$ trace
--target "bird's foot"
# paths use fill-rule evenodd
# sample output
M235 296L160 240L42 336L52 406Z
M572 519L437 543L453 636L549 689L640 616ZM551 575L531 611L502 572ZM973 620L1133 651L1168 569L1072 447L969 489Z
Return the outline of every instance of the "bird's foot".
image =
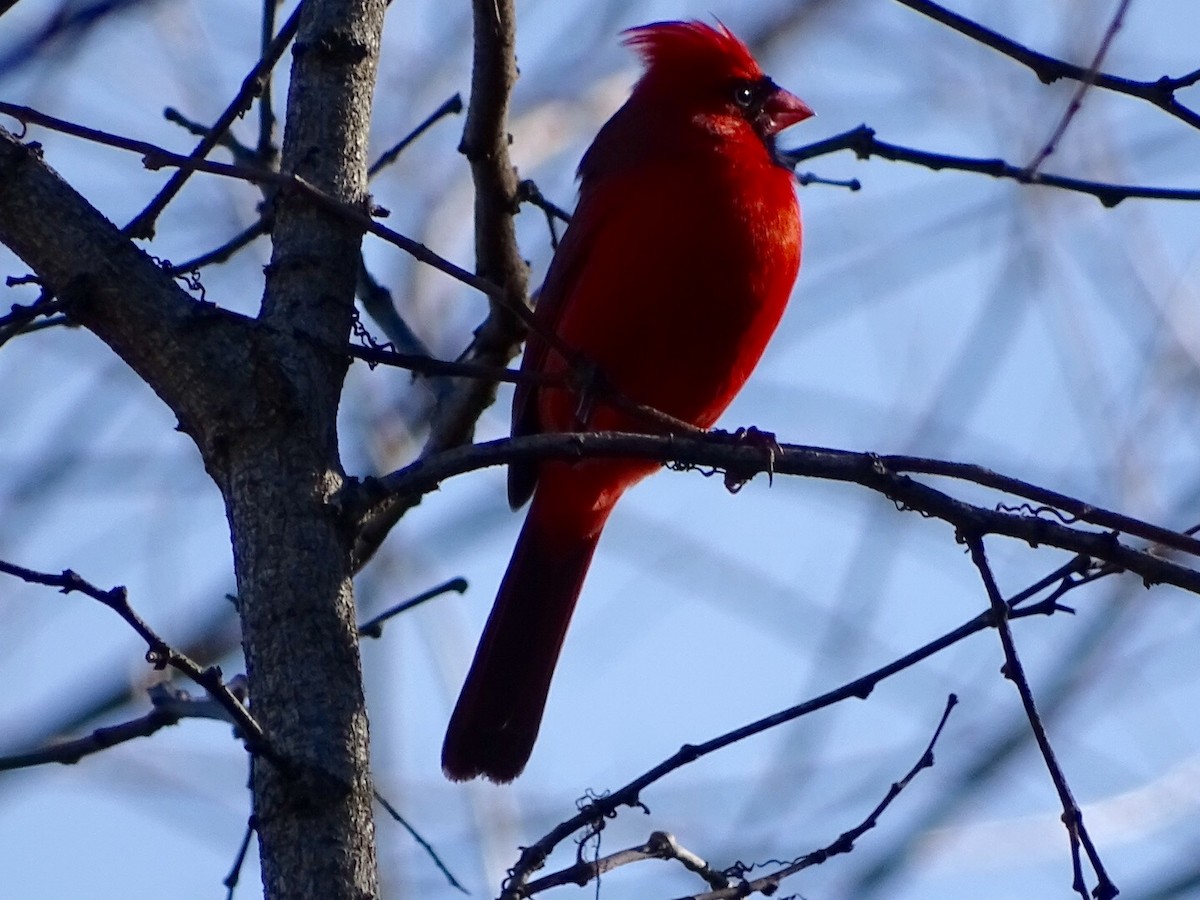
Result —
M773 484L773 479L775 460L781 449L775 434L752 426L740 427L734 432L713 431L713 435L721 435L734 445L759 447L766 456L766 470L769 485ZM761 466L747 465L726 468L724 484L731 493L738 493L758 472L763 470Z

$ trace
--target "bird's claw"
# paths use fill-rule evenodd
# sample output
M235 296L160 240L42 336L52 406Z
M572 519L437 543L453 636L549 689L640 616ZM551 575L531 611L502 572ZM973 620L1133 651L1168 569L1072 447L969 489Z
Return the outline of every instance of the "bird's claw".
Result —
M589 430L597 400L608 393L608 385L603 373L595 363L578 353L573 360L569 372L569 386L578 399L574 415L574 424L580 430Z
M768 484L773 486L773 477L777 455L782 451L775 434L752 426L748 427L739 427L734 433L725 433L732 444L761 447L765 452L767 457L766 472L768 476ZM725 473L724 482L727 490L735 494L757 474L758 468L748 467L744 469L728 468Z

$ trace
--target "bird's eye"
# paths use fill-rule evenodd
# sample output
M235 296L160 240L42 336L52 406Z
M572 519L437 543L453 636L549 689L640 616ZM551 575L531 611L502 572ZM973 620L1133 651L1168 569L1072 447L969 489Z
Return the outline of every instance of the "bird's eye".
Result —
M754 105L756 94L754 87L750 84L743 82L739 82L734 86L733 97L735 104L744 109L749 109Z

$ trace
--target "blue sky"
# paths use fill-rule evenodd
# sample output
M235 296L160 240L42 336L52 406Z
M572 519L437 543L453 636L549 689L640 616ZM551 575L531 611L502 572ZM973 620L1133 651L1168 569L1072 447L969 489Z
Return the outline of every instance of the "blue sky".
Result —
M437 765L443 728L521 521L505 505L503 472L494 469L451 480L402 521L357 585L363 617L455 575L471 587L407 615L363 647L377 786L434 845L476 896L492 894L516 851L572 812L577 796L619 786L676 750L820 693L926 643L987 606L975 572L947 525L902 512L862 488L795 479L757 480L735 497L697 474L662 473L629 493L612 519L580 601L529 771L511 787L448 784ZM863 182L860 192L816 184L800 190L806 225L804 268L790 309L760 368L721 424L767 428L788 442L971 461L1175 528L1200 523L1196 425L1200 204L1129 201L1107 210L1087 196L843 155L806 162L801 170ZM1055 794L1029 737L994 634L982 633L880 686L867 701L846 703L711 756L646 792L651 816L625 811L605 829L602 853L639 843L661 828L715 864L800 856L857 823L919 756L951 691L962 699L927 770L852 853L784 883L806 897L1068 896L1071 867ZM1042 85L1027 69L890 1L647 3L520 3L513 159L553 200L571 207L577 158L637 75L618 30L658 18L716 15L754 44L767 70L819 112L782 141L797 146L867 122L889 141L940 152L1029 162L1064 113L1073 84ZM232 563L221 499L164 406L98 341L81 330L53 329L13 340L0 351L0 559L53 572L70 566L100 585L124 584L141 613L176 644L234 633ZM1133 897L1193 863L1200 832L1196 643L1200 612L1195 596L1117 576L1069 595L1078 614L1020 622L1015 633L1062 762L1116 884ZM0 776L0 896L13 897L219 897L248 812L245 756L222 723L191 721L81 762ZM192 140L160 115L166 105L204 121L217 116L257 57L257 9L229 0L145 4L0 75L0 99L180 150ZM0 753L26 747L110 693L133 692L128 704L73 725L72 736L147 710L141 687L154 680L136 636L99 604L6 580L0 588ZM1107 181L1195 188L1197 132L1138 100L1094 90L1043 171ZM371 144L380 153L454 92L468 90L470 32L466 6L413 1L390 10ZM470 183L455 118L439 124L372 185L390 226L471 267ZM391 471L418 451L425 387L402 372L353 368L342 409L343 458L349 472ZM440 357L456 356L486 309L482 297L382 244L367 242L367 261L415 330ZM1200 9L1187 0L1134 1L1104 69L1144 81L1195 70ZM1087 65L1116 3L955 1L953 7L1041 51ZM116 223L129 220L165 180L130 155L32 128L50 164ZM259 196L248 185L198 176L165 216L150 253L177 261L215 246L253 221ZM380 864L388 896L454 894L401 829L379 816ZM257 309L268 245L263 241L203 276L209 300L247 313ZM988 545L1002 590L1017 591L1065 561L1064 554L993 539ZM606 889L672 897L703 886L676 866L648 862L606 876ZM3 17L0 56L44 22L53 4L24 0ZM521 213L521 244L539 280L551 253L540 212ZM506 433L509 393L480 421L480 439ZM237 896L259 892L253 853ZM1016 749L988 770L984 763L1014 734ZM9 290L7 304L35 299L29 288ZM26 271L0 250L6 276ZM967 500L999 498L955 486ZM568 845L549 864L570 864Z

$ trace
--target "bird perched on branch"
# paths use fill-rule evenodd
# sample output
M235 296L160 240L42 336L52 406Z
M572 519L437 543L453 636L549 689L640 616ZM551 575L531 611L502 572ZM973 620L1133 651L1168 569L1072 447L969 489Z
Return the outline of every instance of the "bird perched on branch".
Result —
M646 69L623 107L604 125L579 164L580 202L544 280L521 371L561 375L571 387L518 385L514 398L512 435L584 430L663 432L669 428L646 419L613 397L654 408L700 428L710 428L743 385L775 329L793 288L800 262L801 228L791 169L775 154L776 133L813 115L807 105L766 76L743 43L724 27L693 21L656 23L625 31L625 41L641 55ZM516 462L509 467L508 494L513 509L533 500L448 728L441 761L448 778L511 781L522 772L533 749L562 642L603 526L622 492L658 468L653 460L595 459L576 462Z

